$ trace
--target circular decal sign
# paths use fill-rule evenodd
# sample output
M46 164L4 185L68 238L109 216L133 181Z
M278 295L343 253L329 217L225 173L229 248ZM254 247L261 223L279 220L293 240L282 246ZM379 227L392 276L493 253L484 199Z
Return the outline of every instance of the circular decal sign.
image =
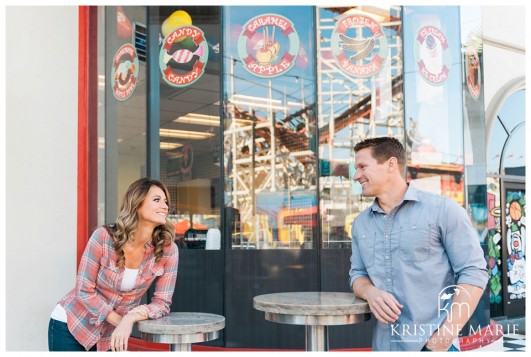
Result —
M170 85L179 88L188 86L198 80L204 73L204 69L208 59L208 45L202 30L191 25L176 28L165 37L159 56L159 65L164 81ZM189 68L191 65L192 69L182 70L177 70L181 73L176 73L173 67Z
M139 62L135 47L131 44L128 43L121 46L116 53L113 60L111 75L111 85L113 89L113 94L116 99L123 101L128 99L134 91L136 87L139 70Z
M369 17L361 15L345 15L338 20L331 36L331 48L334 59L341 70L349 75L356 77L370 77L375 75L381 70L388 55L388 44L387 39L379 23L373 19Z
M433 85L442 85L448 79L451 62L451 53L446 36L441 30L433 26L425 26L418 31L414 45L414 52L417 69L424 80Z
M238 39L238 53L243 63L246 70L252 74L264 78L271 78L279 76L287 72L293 67L300 48L299 37L291 21L281 15L271 14L265 14L254 17L243 26L242 31Z
M478 98L480 94L481 88L481 81L480 83L481 76L481 72L479 56L478 52L474 46L468 46L466 50L466 59L465 61L466 65L465 70L467 82L467 85L469 92L473 98Z

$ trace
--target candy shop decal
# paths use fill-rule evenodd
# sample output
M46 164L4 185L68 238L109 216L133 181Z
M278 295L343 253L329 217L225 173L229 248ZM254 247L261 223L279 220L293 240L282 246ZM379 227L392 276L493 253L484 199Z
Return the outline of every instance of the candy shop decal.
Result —
M333 56L337 64L341 70L349 75L356 77L370 77L375 75L382 69L388 54L388 44L387 39L379 23L370 17L359 15L346 15L338 20L331 36L331 47Z
M479 55L475 47L473 46L468 46L466 50L466 65L465 70L467 81L467 85L469 92L473 98L478 98L480 94L481 88L480 77L481 79L481 73Z
M113 94L115 98L121 101L127 100L135 90L138 78L139 70L139 62L135 47L131 44L127 43L120 47L114 56L111 73L111 85L113 90Z
M170 85L174 87L185 87L195 82L204 74L205 68L208 58L208 45L202 30L194 26L190 25L176 28L165 37L159 55L159 64L163 79Z
M449 45L445 34L439 29L433 26L425 26L418 31L414 45L414 50L415 60L417 64L417 69L423 79L429 83L435 85L443 85L448 79L451 62L451 57Z
M271 78L279 76L289 71L294 65L300 48L299 37L291 21L281 15L271 14L264 14L253 18L244 25L241 33L238 39L238 53L241 59L244 64L244 68L252 74L264 78Z

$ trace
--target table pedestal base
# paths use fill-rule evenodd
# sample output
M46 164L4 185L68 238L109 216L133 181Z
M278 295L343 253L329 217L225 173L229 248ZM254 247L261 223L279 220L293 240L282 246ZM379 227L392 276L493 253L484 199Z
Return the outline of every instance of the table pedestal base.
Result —
M191 344L187 343L183 343L185 344L172 344L170 345L170 349L171 351L180 352L191 352Z
M354 324L369 320L371 315L368 303L364 300L355 297L353 293L341 292L286 292L260 295L253 298L253 308L265 312L265 319L272 322L296 325L305 325L305 351L329 351L328 327L333 326Z
M328 336L328 326L318 325L306 325L306 351L329 351Z

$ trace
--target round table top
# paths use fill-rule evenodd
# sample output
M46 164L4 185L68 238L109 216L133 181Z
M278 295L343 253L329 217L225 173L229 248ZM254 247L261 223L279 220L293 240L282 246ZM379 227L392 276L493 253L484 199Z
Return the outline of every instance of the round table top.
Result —
M285 314L305 316L306 315L342 315L363 314L370 313L369 305L365 300L355 297L354 293L336 292L286 292L284 293L277 293L261 295L254 297L253 302L254 308L261 311L278 314Z
M197 312L170 312L169 314L158 319L138 321L137 326L140 332L155 334L178 335L205 333L221 330L225 327L225 317L220 315Z

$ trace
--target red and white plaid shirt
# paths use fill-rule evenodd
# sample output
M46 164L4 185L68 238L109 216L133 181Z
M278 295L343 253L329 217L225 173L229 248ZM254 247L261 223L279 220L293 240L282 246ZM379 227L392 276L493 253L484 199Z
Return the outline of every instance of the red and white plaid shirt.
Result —
M81 260L76 280L76 287L64 296L58 303L66 309L68 327L73 336L88 350L97 343L97 351L106 351L110 349L110 337L115 327L104 320L111 310L123 316L131 309L139 305L141 299L153 281L158 277L151 303L147 305L149 319L156 319L169 313L176 281L178 268L178 250L175 242L163 248L163 258L157 263L155 262L154 247L151 241L145 244L146 251L133 289L126 292L119 291L125 270L116 266L116 253L113 247L113 238L103 226L94 231L86 247Z

